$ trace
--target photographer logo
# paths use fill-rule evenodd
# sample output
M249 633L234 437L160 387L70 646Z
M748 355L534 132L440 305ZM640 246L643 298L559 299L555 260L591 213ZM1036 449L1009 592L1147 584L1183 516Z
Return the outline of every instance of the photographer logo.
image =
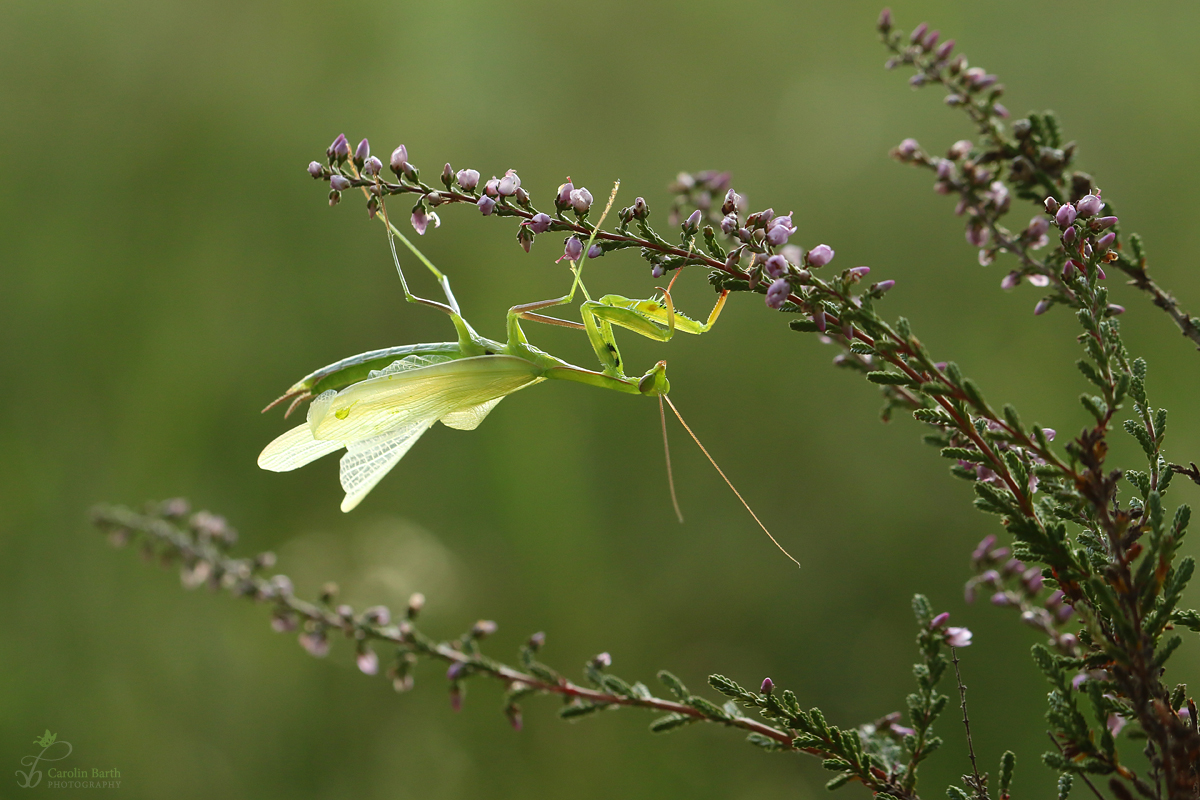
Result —
M68 742L59 740L56 734L47 729L41 736L32 741L35 746L41 748L40 752L23 757L20 763L26 770L16 770L17 784L22 788L35 788L42 784L43 776L42 765L65 760L73 754L73 746ZM121 788L120 771L115 768L105 770L97 768L87 769L76 767L65 769L48 765L45 769L46 788L95 788L102 789Z

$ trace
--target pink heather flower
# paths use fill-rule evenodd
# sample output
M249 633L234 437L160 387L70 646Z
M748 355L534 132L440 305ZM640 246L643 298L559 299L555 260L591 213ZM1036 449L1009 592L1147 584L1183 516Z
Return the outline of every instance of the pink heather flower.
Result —
M377 654L372 650L368 648L358 653L356 659L357 665L361 672L367 675L374 675L378 672L379 662Z
M1109 731L1114 737L1117 736L1126 724L1126 720L1124 716L1115 713L1109 715L1106 725Z
M1031 285L1038 287L1044 287L1050 284L1050 280L1048 276L1040 274L1032 274L1028 276L1028 280Z
M1022 277L1019 271L1011 271L1001 280L1001 289L1010 290L1020 284Z
M976 247L982 248L986 245L990 238L990 232L986 226L980 221L972 219L968 223L965 230L965 234L967 242Z
M1086 218L1098 214L1103 207L1103 201L1096 194L1088 194L1076 203L1076 209L1080 218Z
M946 644L952 647L965 647L970 645L973 635L969 629L962 627L947 627L945 640Z
M826 244L820 244L808 252L807 257L807 261L810 266L816 268L823 267L832 261L835 255L835 251Z
M897 153L904 158L912 158L919 149L919 143L914 138L906 138L897 146Z
M581 240L573 236L566 240L564 247L564 255L555 261L557 263L565 259L571 261L576 261L581 257L583 250L583 244Z
M773 691L774 685L770 677L766 677L762 682L760 689L760 693L765 695L769 694Z
M507 197L515 195L521 184L520 180L515 170L509 169L497 185L497 190L500 196Z
M323 169L322 165L316 161L311 161L307 168L308 173L314 178L318 178L322 176Z
M593 195L584 187L570 191L570 203L574 210L579 214L583 214L588 212L593 202Z
M407 150L404 145L400 145L391 153L389 164L392 171L398 176L402 175L407 164L408 158Z
M786 244L789 237L796 232L797 228L792 225L792 213L790 212L786 215L774 218L770 223L766 235L766 240L769 245L776 247L780 247Z
M426 212L423 207L419 207L412 212L411 223L415 231L420 235L424 235L428 225L431 221L435 228L440 227L440 219L436 213L430 212Z
M957 160L969 154L973 147L973 142L964 139L956 142L948 149L948 157L952 160Z
M298 640L301 646L311 655L318 658L326 656L329 651L329 642L322 633L304 633L299 636Z
M930 621L929 626L930 630L937 630L945 625L948 621L950 617L949 612L942 612L938 614Z
M777 310L781 308L790 293L790 286L786 278L781 277L775 280L768 289L765 300L767 307Z
M995 534L988 534L980 542L972 553L972 561L980 561L987 557L997 540Z
M486 216L491 215L497 202L490 196L484 193L477 202L477 205L483 215Z
M1042 299L1035 305L1034 314L1039 315L1044 314L1049 309L1051 302L1046 299Z
M472 169L459 170L456 176L456 179L460 187L467 191L473 191L478 184L480 177L479 171Z
M344 191L352 187L352 185L350 180L341 175L335 174L330 178L330 185L333 190L338 191Z
M1064 229L1070 226L1075 222L1077 215L1076 209L1072 205L1068 204L1060 207L1056 213L1055 217L1056 223L1059 227Z

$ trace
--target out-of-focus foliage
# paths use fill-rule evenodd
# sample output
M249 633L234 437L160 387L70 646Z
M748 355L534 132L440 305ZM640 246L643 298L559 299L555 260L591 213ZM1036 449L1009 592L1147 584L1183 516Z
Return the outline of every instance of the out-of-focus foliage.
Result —
M355 202L331 210L303 168L341 130L385 152L400 141L427 171L446 160L493 175L513 166L541 205L567 174L597 191L615 178L662 210L676 169L728 168L753 205L795 211L796 243L835 245L840 264L861 263L898 282L885 303L911 319L932 351L963 364L992 397L1067 435L1083 427L1074 322L1061 312L1032 318L1037 289L998 290L1006 260L984 269L926 176L890 163L886 150L910 134L932 149L971 133L932 91L911 95L902 76L884 72L873 24L879 8L865 3L342 4L13 2L0 7L0 131L10 163L0 190L0 373L9 378L0 420L0 628L0 758L17 766L43 728L72 743L78 766L121 769L126 797L789 797L821 794L828 774L811 763L767 757L716 729L649 738L637 715L604 715L565 727L548 704L530 706L520 735L503 720L500 691L474 690L460 715L448 713L443 677L427 670L405 697L355 673L349 647L318 663L269 629L256 609L181 593L172 572L158 576L102 546L85 519L89 504L183 494L229 514L251 550L270 548L306 595L333 578L356 606L428 594L425 629L450 635L481 615L500 621L496 650L545 629L556 664L578 663L609 649L624 676L647 680L662 666L697 686L715 668L750 686L769 674L846 726L902 707L912 655L908 599L917 590L976 632L963 663L977 751L988 765L1008 746L1029 766L1044 748L1043 680L1026 653L1037 636L998 611L961 602L970 549L991 528L907 420L877 424L877 395L743 295L704 339L623 343L631 365L669 359L674 399L768 525L806 566L799 573L765 541L699 454L675 432L675 469L688 524L673 522L651 401L560 384L512 398L473 433L433 430L358 511L341 516L332 462L283 476L258 471L253 458L287 423L256 410L313 367L377 346L451 338L443 316L404 304L380 231ZM1013 114L1052 106L1081 147L1077 158L1147 241L1157 278L1192 309L1200 305L1191 242L1199 71L1191 35L1200 11L1164 3L1092 5L1070 33L1039 3L919 3L896 7L906 20L935 19L973 60L1003 74ZM451 276L468 317L497 336L506 307L563 292L568 276L545 241L523 254L507 225L480 224L455 207L420 244ZM1168 320L1132 291L1114 290L1130 351L1151 356L1155 402L1173 409L1171 460L1189 462L1200 449L1200 362ZM633 254L615 253L589 267L591 289L648 295L655 283ZM943 720L946 754L928 763L927 787L961 775L962 738ZM531 329L536 342L586 364L587 343L572 331ZM699 274L682 276L675 302L699 315L712 297ZM1046 785L1043 770L1021 769L1014 795ZM1190 639L1172 663L1184 675L1200 662Z

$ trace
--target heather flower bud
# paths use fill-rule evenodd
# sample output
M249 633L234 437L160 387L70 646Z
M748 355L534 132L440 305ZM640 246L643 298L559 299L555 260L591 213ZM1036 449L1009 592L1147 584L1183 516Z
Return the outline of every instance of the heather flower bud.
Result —
M456 176L456 180L461 188L469 192L474 190L478 184L480 176L479 171L472 169L459 170Z
M792 225L792 220L791 211L789 214L773 219L767 232L765 238L767 243L773 246L778 247L786 244L789 237L798 229Z
M859 267L852 268L848 270L848 274L851 279L855 281L859 280L870 272L870 267L866 266L857 266Z
M378 175L382 169L382 163L377 157L369 156L365 161L363 167L363 173L368 176L373 177Z
M994 606L1003 607L1013 605L1013 602L1007 592L1000 591L993 594L990 601Z
M345 161L350 156L350 146L344 134L340 134L330 146L327 150L327 155L332 159L336 160L340 163Z
M318 161L311 161L307 168L308 173L314 178L321 178L323 171L323 167Z
M946 644L952 647L965 647L970 645L973 635L969 629L961 627L950 627L946 629L946 636L945 640Z
M955 40L951 39L944 42L937 50L935 55L938 60L943 60L949 57L955 45Z
M916 139L910 138L906 138L901 142L897 148L897 153L904 158L912 158L920 147Z
M545 644L546 638L546 634L543 632L538 632L530 636L527 643L528 647L536 652Z
M593 198L590 192L586 188L582 187L569 192L570 204L577 214L582 215L588 212L593 202Z
M391 170L397 177L401 177L405 172L408 161L408 156L406 147L401 144L391 153L389 164Z
M1106 311L1108 316L1115 316L1124 313L1126 310L1124 306L1117 304L1107 304Z
M560 185L555 200L556 207L561 211L571 206L571 193L575 190L573 185L569 180L565 183Z
M1049 221L1045 216L1037 215L1032 218L1025 232L1029 238L1036 239L1046 234L1049 228Z
M700 224L702 220L702 213L698 208L689 216L684 225L684 231L690 234L696 233L699 229Z
M973 142L964 139L956 142L950 147L947 154L948 158L955 161L969 154L973 147Z
M660 264L655 264L652 268L651 273L652 277L657 279L662 277L665 273L665 268Z
M739 197L735 191L731 188L727 192L722 203L721 212L726 215L735 213L738 209L739 202Z
M440 219L436 213L426 211L423 206L417 206L413 211L411 219L411 223L414 229L420 235L424 235L427 228L428 224L432 222L435 228L440 227Z
M311 655L318 658L326 656L329 651L329 643L322 632L314 632L310 633L303 633L298 638L300 645Z
M1077 212L1074 206L1067 204L1060 207L1055 215L1056 224L1061 228L1066 228L1072 225L1075 221L1077 216Z
M592 259L600 257L604 255L604 249L598 244L593 244L589 249L587 255L589 259Z
M441 180L446 189L451 190L455 180L455 173L450 163L447 162L444 166L441 176Z
M777 278L769 287L766 296L765 302L768 308L777 310L781 308L790 293L790 286L786 278Z
M980 220L972 219L967 224L965 231L966 240L973 246L982 248L986 245L990 238L990 231Z
M453 682L459 680L463 675L466 669L464 663L459 661L455 661L447 668L446 677L447 680Z
M1041 274L1035 273L1029 275L1028 278L1029 283L1037 287L1044 287L1049 285L1050 280L1048 276Z
M823 309L819 309L813 313L812 320L819 332L824 333L826 330L826 316Z
M830 263L835 256L835 252L832 248L825 244L820 244L808 252L805 258L806 264L813 268L820 268Z
M953 162L946 159L939 159L936 169L937 177L941 180L948 180L953 176L954 170Z
M379 663L377 654L372 650L367 648L360 651L356 657L356 663L361 672L367 675L375 675L378 671Z
M646 219L650 215L647 202L640 196L636 198L632 207L633 217L640 220Z
M877 27L880 32L887 33L891 29L893 22L891 8L884 8L880 14L877 23Z
M917 87L923 86L927 80L926 75L919 73L910 77L908 82L910 86Z
M731 214L724 217L723 218L720 224L721 231L726 235L730 235L738 228L739 222L736 215Z
M565 259L571 261L576 261L581 257L583 249L583 243L579 238L572 236L565 241L564 254L558 261Z
M1110 232L1100 237L1096 242L1097 251L1102 252L1110 248L1115 241L1116 235L1114 232Z
M1047 196L1044 201L1044 205L1048 213L1055 214L1059 209L1059 204L1053 196Z
M910 33L910 42L915 43L921 40L928 28L927 23L922 22Z
M940 38L940 30L934 30L929 32L927 36L922 40L921 45L922 49L928 51L934 48Z
M361 168L370 154L370 148L368 139L364 138L358 145L355 151L353 160L354 160L355 165Z
M531 231L536 234L540 234L549 230L552 220L550 216L544 213L538 213L533 216L527 224Z
M1114 216L1106 216L1104 217L1100 217L1094 220L1091 225L1092 230L1099 231L1116 225L1118 221L1118 217Z
M1011 271L1001 280L1001 289L1010 290L1020 284L1022 275L1017 271Z
M1010 111L1002 104L997 102L993 104L992 110L995 115L1005 119L1010 118Z
M1063 233L1061 237L1060 237L1064 245L1069 245L1073 243L1077 236L1077 230L1073 227L1068 227ZM1063 208L1069 208L1068 206Z
M1034 314L1039 315L1043 314L1050 308L1051 302L1049 299L1042 299L1035 305Z
M611 655L607 652L603 652L592 658L592 664L600 669L606 669L611 666L612 662Z
M426 600L425 596L419 592L415 592L409 597L407 613L410 618L415 618L424 607Z
M515 195L520 186L520 180L516 172L510 169L498 183L497 188L498 194L503 197L509 197Z
M479 620L474 625L471 633L474 638L481 639L493 634L498 630L498 626L496 622L489 620Z
M787 261L782 255L776 254L768 257L764 265L764 269L768 275L774 278L781 278L787 273L788 265Z
M770 694L773 690L774 686L773 681L767 676L762 682L760 689L760 693L766 695Z
M379 605L370 607L364 610L362 614L363 623L380 626L385 626L389 624L391 620L390 610L385 606Z
M483 215L486 216L491 215L497 202L491 197L485 194L477 201L477 205Z
M352 185L350 180L339 174L331 175L330 184L331 188L335 191L344 191L352 187Z
M881 281L873 285L872 289L873 293L881 295L881 294L885 293L895 286L896 280L889 279Z
M1080 199L1076 204L1076 209L1080 218L1085 218L1093 216L1098 213L1103 207L1103 201L1096 194L1089 194Z
M941 612L932 619L929 624L929 630L937 630L944 626L948 621L951 615L947 612Z
M499 181L494 175L490 179L485 182L483 192L486 195L493 198L499 197L499 193L498 189Z

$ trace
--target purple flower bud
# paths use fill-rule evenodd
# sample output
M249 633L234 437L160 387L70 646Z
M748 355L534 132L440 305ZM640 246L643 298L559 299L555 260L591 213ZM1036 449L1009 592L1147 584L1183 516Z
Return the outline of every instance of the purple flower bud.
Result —
M987 557L992 548L998 540L994 534L988 534L980 542L972 553L972 561L980 561Z
M1076 209L1080 218L1085 218L1093 216L1100 212L1103 207L1103 201L1096 194L1089 194L1080 199L1076 204Z
M997 80L997 75L987 74L978 77L974 77L970 80L971 88L975 90L980 90L985 89L995 84Z
M311 161L307 168L308 173L315 178L319 178L322 176L323 168L321 164L316 161Z
M777 310L782 307L790 293L790 286L786 278L777 278L769 287L766 296L765 302L768 308Z
M929 630L937 630L944 626L949 621L950 617L949 612L941 612L932 619L929 624Z
M870 267L864 266L859 266L848 270L848 274L851 279L855 281L859 280L870 272Z
M377 176L382 170L382 163L377 157L369 156L365 161L363 167L363 173L371 177Z
M954 106L962 104L964 100L962 96L957 94L950 94L945 97L944 101L947 105Z
M640 220L646 219L649 215L648 205L644 198L640 196L636 198L632 207L633 217Z
M724 215L734 214L738 211L740 198L736 192L732 188L727 191L722 204L721 211Z
M602 652L593 658L592 661L593 665L600 669L606 669L611 666L612 662L611 655L607 652Z
M287 613L276 613L271 620L271 626L274 631L280 633L294 631L297 626L297 618L289 612Z
M698 208L687 219L684 226L685 230L692 232L698 231L703 217L702 213Z
M1118 221L1118 217L1114 216L1106 216L1095 219L1091 226L1093 230L1097 231L1105 229L1116 225Z
M660 264L655 264L652 268L651 273L652 277L657 279L662 277L665 273L665 268Z
M456 179L460 187L469 192L474 190L478 184L480 177L479 171L472 169L459 170L456 175Z
M499 197L499 190L498 192L499 180L493 175L489 180L485 182L483 192L488 196L494 198Z
M589 249L587 255L589 259L592 259L600 257L604 255L604 249L598 244L593 244Z
M921 40L928 28L927 23L922 22L910 33L910 42L915 43Z
M1097 250L1102 253L1110 248L1115 241L1117 235L1113 232L1110 232L1100 237L1096 242Z
M372 650L368 648L359 652L356 657L356 663L361 672L367 675L374 675L378 672L379 662L377 654Z
M887 279L888 280L881 281L874 285L873 289L875 293L880 294L885 293L895 286L895 280Z
M773 219L766 234L766 242L772 246L778 247L786 244L789 237L798 229L792 225L792 216L790 211L789 214Z
M1122 315L1126 310L1124 306L1117 304L1108 304L1106 308L1107 314L1110 316Z
M906 138L901 142L897 148L897 153L904 158L912 158L919 149L919 143L914 138Z
M459 680L462 676L465 670L465 666L463 662L455 661L448 668L446 674L446 680L453 682Z
M1052 302L1048 299L1042 299L1035 305L1034 314L1039 315L1044 314L1049 308Z
M583 243L579 238L572 236L565 241L564 250L564 255L558 261L565 259L571 261L576 261L581 257L583 250Z
M586 188L582 187L581 188L570 191L570 206L580 215L587 213L592 205L593 198L590 192Z
M432 222L435 228L440 226L440 219L436 213L426 211L421 205L413 210L411 218L411 223L415 231L420 235L424 235L429 223Z
M533 233L540 234L549 230L552 220L550 216L544 213L537 213L528 221L528 226Z
M322 632L306 633L300 635L298 638L300 645L311 655L318 658L326 656L329 651L329 643Z
M946 629L946 636L945 640L946 644L952 647L965 647L970 645L973 635L969 629L962 627L950 627Z
M1056 620L1060 623L1066 622L1073 614L1073 610L1071 606L1067 605L1062 605L1055 613Z
M361 167L370 155L370 148L368 139L364 138L358 145L355 151L354 158L354 162Z
M938 60L944 60L950 55L955 45L955 40L951 39L945 41L937 50L935 55Z
M344 191L352 187L352 185L350 180L339 174L331 175L330 184L331 188L336 191Z
M1027 237L1035 239L1040 237L1048 232L1049 226L1049 221L1045 216L1037 215L1032 218L1026 230Z
M380 605L367 608L362 613L363 621L369 624L381 626L385 626L389 624L391 619L390 611L386 606Z
M817 309L812 316L812 320L820 333L825 333L826 329L826 315L822 309Z
M767 258L764 268L768 275L774 278L781 278L786 274L788 267L787 261L782 255L776 254Z
M1059 210L1059 205L1053 196L1047 196L1044 201L1044 205L1048 213L1054 214Z
M1000 586L1002 579L999 573L995 569L990 569L981 574L980 581L991 586ZM1008 548L1000 548L990 553L991 558L996 559L1003 558L1008 552Z
M1108 716L1106 726L1113 737L1117 736L1126 724L1126 720L1124 716L1113 713Z
M1013 601L1006 592L1001 591L993 594L990 600L992 604L998 607L1005 607L1013 605Z
M969 154L973 147L973 142L964 139L956 142L948 149L948 158L955 161Z
M1024 587L1031 594L1041 590L1044 584L1044 580L1040 568L1036 567L1031 567L1022 574L1021 580Z
M830 263L835 256L835 252L832 248L825 244L820 244L807 252L806 261L808 266L815 268L820 268Z
M972 219L967 224L965 230L965 235L967 242L976 247L984 247L990 239L990 230L980 221L976 219Z
M1049 428L1043 428L1042 431L1045 436L1049 441L1053 441L1056 435L1055 429Z
M1008 290L1015 288L1021 281L1021 274L1017 271L1011 271L1001 280L1001 288Z
M1065 279L1072 277L1077 268L1077 262L1073 260L1067 260L1064 264L1062 271L1062 277Z
M735 214L724 216L720 224L721 231L726 235L730 235L738 228L739 220Z
M921 73L917 73L910 77L908 81L909 85L914 87L918 87L922 86L926 83L927 79L925 75Z
M560 185L555 199L556 207L560 209L565 209L571 205L571 193L575 190L573 185L570 180Z
M389 164L390 168L395 175L399 176L403 175L406 166L408 162L408 156L406 147L402 143L391 153Z
M877 28L884 33L891 29L893 23L891 9L885 7L880 14L877 23Z
M952 177L954 170L953 162L947 159L939 159L936 169L937 178L944 181Z
M1060 207L1056 213L1055 220L1059 228L1066 228L1072 225L1076 221L1077 213L1075 207L1069 204Z
M760 693L766 695L770 694L773 690L774 686L773 682L770 677L766 677L762 682L760 689Z
M545 644L546 638L546 634L543 632L538 632L532 635L531 635L528 641L528 645L532 650L537 651Z
M461 689L456 686L451 689L450 696L450 700L452 711L457 712L461 711L463 703L463 697Z
M940 38L940 30L934 30L929 32L927 36L922 40L921 45L922 49L928 51L934 48Z
M515 195L520 186L520 180L516 172L510 169L498 183L497 190L500 196L507 197Z
M350 155L350 146L344 134L339 134L327 151L328 156L344 162Z
M1005 119L1010 118L1010 111L1002 104L997 102L993 104L993 112L998 116Z
M1037 287L1044 287L1049 285L1050 280L1048 276L1041 274L1035 274L1028 275L1028 281L1033 285Z
M487 195L483 195L477 202L477 205L483 215L486 216L491 215L495 207L496 202L493 198Z
M498 629L497 623L491 620L479 620L474 625L471 632L473 637L478 638L483 638L495 634Z
M1076 229L1072 226L1065 230L1060 238L1064 245L1069 245L1073 243L1077 236Z

